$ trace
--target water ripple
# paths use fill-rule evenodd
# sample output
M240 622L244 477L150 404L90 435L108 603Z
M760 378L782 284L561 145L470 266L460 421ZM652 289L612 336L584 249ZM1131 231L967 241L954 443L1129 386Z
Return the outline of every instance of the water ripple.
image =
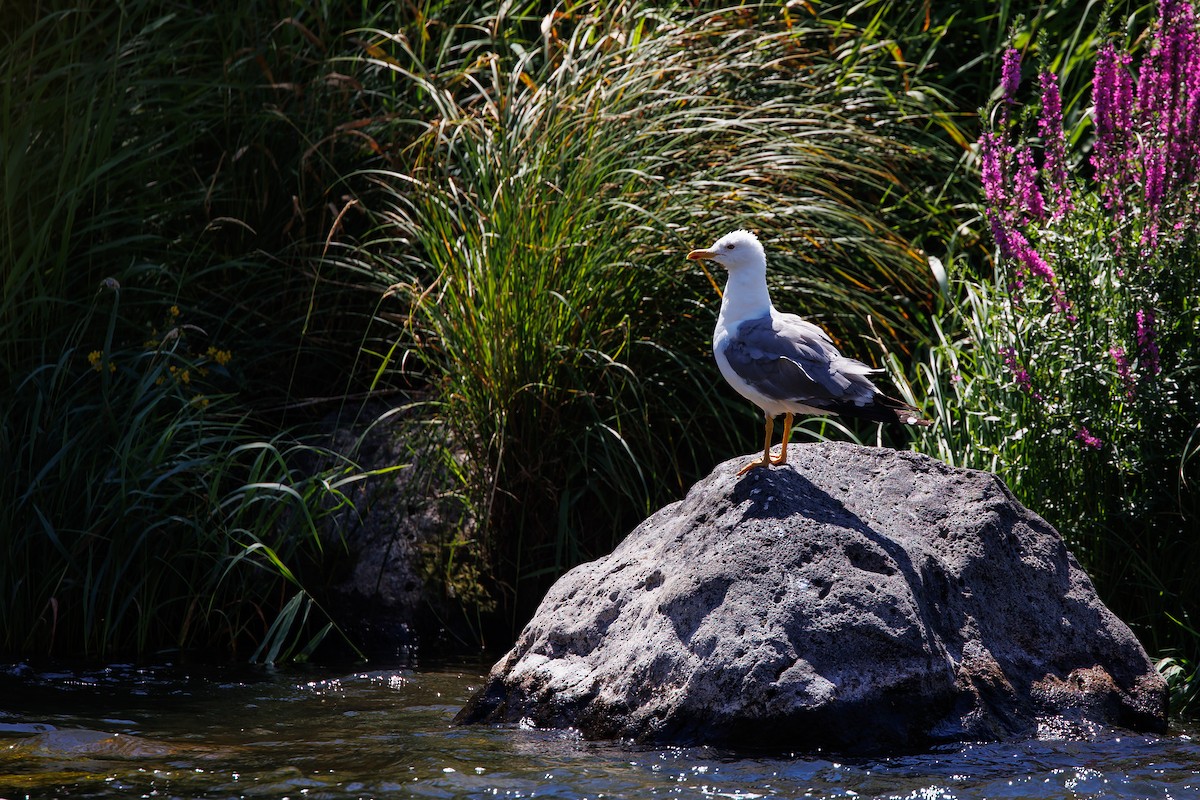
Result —
M0 669L0 797L16 794L111 798L134 795L227 797L638 798L871 798L877 800L1012 800L1200 798L1200 752L1194 727L1182 726L1162 737L1098 730L1088 739L969 744L895 758L847 759L815 756L749 757L712 748L640 748L585 741L572 731L541 731L530 725L456 728L449 721L482 680L478 670L380 670L347 674L310 671L114 666L97 669L39 670L18 664Z

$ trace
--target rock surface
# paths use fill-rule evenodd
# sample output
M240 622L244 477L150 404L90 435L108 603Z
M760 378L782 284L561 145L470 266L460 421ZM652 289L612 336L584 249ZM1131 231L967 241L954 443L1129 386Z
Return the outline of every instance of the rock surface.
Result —
M793 446L789 465L735 475L745 460L728 461L693 487L684 500L661 509L635 529L610 555L571 570L553 587L511 651L493 668L485 684L456 718L457 723L528 721L539 727L575 727L587 738L625 738L644 743L704 743L740 747L868 752L919 748L940 742L1059 735L1103 724L1158 731L1166 726L1166 687L1130 630L1101 603L1090 581L1051 526L1018 503L997 476L950 467L920 454L827 443Z
M329 432L325 445L337 458L311 467L315 471L352 463L364 478L342 487L351 502L323 521L327 564L336 573L324 601L325 608L365 655L382 659L414 661L419 645L437 647L443 621L452 617L451 605L438 581L430 579L429 561L457 531L470 530L472 523L449 490L451 479L439 465L431 443L419 433L429 427L424 420L379 402L327 418L322 426Z

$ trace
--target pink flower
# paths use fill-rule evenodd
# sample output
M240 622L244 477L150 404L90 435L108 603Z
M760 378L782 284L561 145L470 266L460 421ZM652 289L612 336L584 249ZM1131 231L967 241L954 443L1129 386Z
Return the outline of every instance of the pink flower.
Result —
M1014 376L1015 381L1019 388L1028 393L1032 393L1032 381L1027 371L1021 366L1017 360L1015 348L1010 347L1002 347L999 352L1004 361L1005 365Z
M1144 366L1146 372L1152 375L1157 375L1161 370L1159 360L1159 352L1156 342L1155 324L1156 320L1153 310L1138 310L1135 316L1135 333L1139 348L1139 360Z
M1028 147L1020 149L1017 153L1017 170L1014 176L1014 189L1019 210L1030 218L1040 221L1045 219L1045 203L1037 181L1037 171L1033 163L1032 151Z
M1103 442L1089 431L1085 426L1081 426L1076 430L1075 438L1082 443L1084 447L1096 450L1101 449Z
M1091 163L1107 208L1117 211L1118 217L1124 217L1124 190L1129 182L1131 167L1129 158L1134 149L1133 112L1133 81L1129 71L1131 59L1128 53L1118 53L1110 42L1101 49L1094 70L1093 88L1094 120L1096 135Z
M1039 278L1051 289L1053 302L1056 310L1067 314L1071 308L1070 302L1058 285L1053 269L1020 231L1008 231L1001 245L1001 255L1012 258L1017 262L1018 270L1016 281L1019 287L1024 287L1024 276L1030 274Z
M1118 375L1122 381L1125 387L1125 394L1127 398L1132 398L1134 395L1135 386L1129 362L1123 347L1117 346L1112 346L1108 352L1114 361Z
M1200 79L1196 74L1200 67L1200 44L1195 27L1194 13L1190 0L1160 0L1157 30L1153 46L1143 61L1137 89L1136 127L1138 136L1138 151L1143 173L1143 194L1150 220L1143 230L1143 245L1154 247L1160 230L1158 214L1169 197L1196 178L1198 161L1197 121L1193 116L1200 101Z
M1015 98L1020 82L1021 53L1013 48L1007 48L1003 55L1001 85L1005 104L1015 104Z
M1039 76L1042 92L1042 109L1037 126L1045 149L1044 171L1048 193L1053 207L1052 220L1058 220L1073 208L1070 188L1068 182L1068 174L1065 136L1062 122L1061 99L1058 77L1052 73L1042 72Z
M986 131L980 139L981 179L989 207L1001 211L1011 204L1007 189L1007 179L1008 165L1013 155L1011 146L1007 144L999 133Z

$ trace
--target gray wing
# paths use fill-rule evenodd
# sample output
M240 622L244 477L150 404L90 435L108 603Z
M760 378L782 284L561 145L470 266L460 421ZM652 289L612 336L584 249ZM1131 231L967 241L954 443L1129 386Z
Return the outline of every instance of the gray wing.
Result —
M824 331L794 315L775 314L740 322L727 341L725 356L734 372L756 390L766 396L819 408L869 405L879 392L866 376L877 371L858 361L842 356Z

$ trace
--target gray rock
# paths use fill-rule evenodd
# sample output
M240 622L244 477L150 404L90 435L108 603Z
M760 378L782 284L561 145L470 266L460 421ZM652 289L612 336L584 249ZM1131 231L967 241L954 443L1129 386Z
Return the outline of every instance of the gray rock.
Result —
M727 462L694 486L683 501L667 506L642 523L610 555L571 570L553 587L513 648L492 670L485 684L456 718L457 723L528 721L539 727L575 727L587 738L626 738L643 743L705 743L729 746L858 752L919 748L942 742L1058 735L1105 724L1160 732L1166 725L1166 686L1130 630L1101 603L1089 579L1051 526L1021 505L994 474L953 468L919 454L828 443L793 446L790 465L736 475L744 459Z
M435 451L439 443L431 442L428 421L405 409L371 403L347 421L333 415L325 422L329 438L324 444L336 458L314 469L344 468L362 476L342 488L351 502L322 521L327 566L334 574L323 604L360 650L375 658L414 660L418 642L435 644L440 621L450 617L451 603L436 580L431 580L427 566L454 533L474 528L462 502L449 489L453 482Z

